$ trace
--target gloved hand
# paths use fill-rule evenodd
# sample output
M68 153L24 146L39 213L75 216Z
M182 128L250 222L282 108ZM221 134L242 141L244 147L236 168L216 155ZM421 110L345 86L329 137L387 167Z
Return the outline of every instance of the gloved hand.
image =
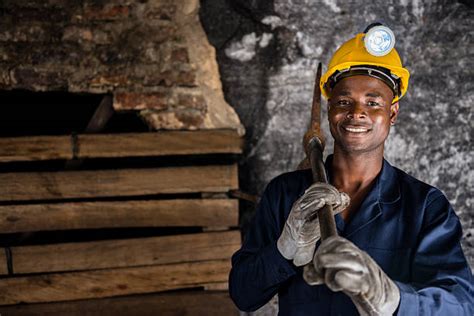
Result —
M383 271L371 257L348 240L339 236L333 236L323 241L315 254L313 262L315 270L315 275L312 275L312 285L325 283L332 291L341 291L350 297L361 315L392 315L398 307L400 299L400 292L397 286Z
M335 214L339 213L348 206L350 200L347 194L339 192L334 186L324 183L313 183L305 192L293 205L281 235L278 240L277 245L279 251L286 259L293 260L293 263L297 266L305 265L311 261L313 257L316 243L320 237L319 223L316 212L327 204L332 206Z

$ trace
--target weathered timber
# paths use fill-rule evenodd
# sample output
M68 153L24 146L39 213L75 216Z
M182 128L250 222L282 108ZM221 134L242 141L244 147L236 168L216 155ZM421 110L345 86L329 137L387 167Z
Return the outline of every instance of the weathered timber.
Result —
M227 197L227 193L221 192L204 192L202 193L201 194L201 198L206 199L220 199L225 198Z
M76 158L73 154L72 140L71 136L40 136L5 138L0 138L0 162L52 160L56 159L89 158L110 158L178 155L209 154L241 154L243 149L243 140L235 130L202 130L198 131L166 131L142 133L96 134L83 134L77 135Z
M5 248L0 248L0 273L1 275L8 274L7 257L6 258Z
M39 273L66 271L78 271L163 264L200 261L223 259L228 259L240 246L241 240L239 231L226 231L228 232L205 233L143 238L99 241L45 245L11 247L14 274Z
M72 316L120 316L139 315L143 316L148 315L172 316L181 315L225 315L230 316L239 314L237 309L231 300L227 292L191 291L185 291L178 293L147 294L138 296L96 299L66 302L27 304L12 306L0 306L0 314L5 315L27 316L34 315L61 316L65 315Z
M242 153L243 139L239 136L235 130L203 130L199 131L171 131L147 133L114 134L102 135L79 135L78 137L80 146L78 155L80 158L111 157L163 156L170 155L181 155L231 153L238 154Z
M62 273L6 278L0 279L0 305L7 305L24 303L63 301L107 297L165 291L175 289L191 288L201 286L205 284L226 282L230 269L230 260L214 260L209 261L127 268L123 268L78 272Z
M32 136L30 137L0 138L0 162L29 161L63 159L73 159L71 136Z
M226 231L230 229L230 227L228 226L205 226L207 227L203 227L203 231L207 232L220 231Z
M58 172L36 172L6 173L0 174L0 201L36 200L74 198L85 198L144 195L174 193L209 192L223 192L238 188L237 165L228 165L205 166L191 167L177 167L142 169L132 169Z
M228 282L223 282L219 283L214 283L204 284L203 286L205 290L210 291L228 291Z
M5 233L77 229L118 228L123 227L139 227L180 226L184 227L191 226L238 226L238 201L234 199L175 199L173 200L164 200L96 202L84 202L62 203L15 205L0 206L0 232Z

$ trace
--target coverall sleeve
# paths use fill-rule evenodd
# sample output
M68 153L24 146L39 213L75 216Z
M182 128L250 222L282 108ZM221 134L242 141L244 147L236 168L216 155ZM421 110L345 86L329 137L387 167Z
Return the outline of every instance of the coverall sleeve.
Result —
M473 298L474 293L472 272L464 256L460 243L462 232L461 224L445 196L439 191L435 198L427 204L420 236L417 247L414 253L411 270L411 284L397 282L401 296L400 304L398 310L398 315L474 315Z
M280 202L282 192L279 192L279 185L273 180L267 187L261 199L254 218L246 235L241 249L234 254L232 258L232 267L229 280L229 289L230 295L237 307L243 311L254 311L265 304L278 292L279 286L291 277L296 273L295 266L281 255L277 248L276 243L281 233L282 221L284 225L284 218L283 213L279 213L282 206Z

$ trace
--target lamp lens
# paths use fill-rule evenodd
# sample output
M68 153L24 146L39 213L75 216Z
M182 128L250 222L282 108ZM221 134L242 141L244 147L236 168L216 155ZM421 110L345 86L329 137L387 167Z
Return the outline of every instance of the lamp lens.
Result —
M393 33L388 27L384 26L377 26L370 29L365 36L364 43L366 48L369 53L375 56L383 56L388 54L393 48L395 44L395 38Z

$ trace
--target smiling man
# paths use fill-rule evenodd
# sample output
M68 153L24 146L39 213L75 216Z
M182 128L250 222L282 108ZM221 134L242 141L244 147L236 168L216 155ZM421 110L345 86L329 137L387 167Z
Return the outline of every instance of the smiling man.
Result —
M389 164L384 158L384 144L391 126L395 123L399 109L399 99L407 92L409 73L403 66L394 47L394 35L389 29L380 25L374 25L342 45L334 55L320 83L323 95L328 98L329 109L328 114L330 130L334 140L334 153L325 161L330 184L320 183L312 184L311 170L302 170L284 174L271 181L264 192L252 224L241 248L233 257L230 278L230 294L237 306L244 311L254 311L279 294L279 315L473 315L473 278L460 245L461 227L458 219L444 194L437 189L414 178ZM326 203L333 206L339 236L326 239L321 244L318 221L313 219ZM307 264L314 265L315 274L305 280L302 267Z

